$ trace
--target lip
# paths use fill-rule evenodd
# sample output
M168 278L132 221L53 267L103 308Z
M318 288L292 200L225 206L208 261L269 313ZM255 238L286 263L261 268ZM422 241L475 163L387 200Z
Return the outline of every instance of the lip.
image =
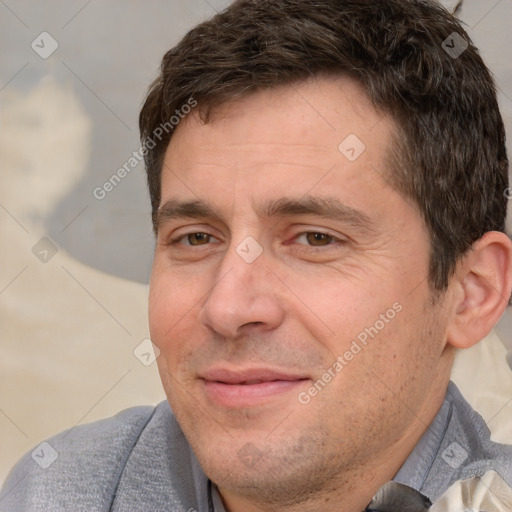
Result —
M204 383L205 393L211 401L219 405L232 408L253 406L262 404L285 393L290 392L303 385L310 378L299 374L291 374L283 371L266 368L252 368L236 370L225 368L213 368L203 372L200 376Z

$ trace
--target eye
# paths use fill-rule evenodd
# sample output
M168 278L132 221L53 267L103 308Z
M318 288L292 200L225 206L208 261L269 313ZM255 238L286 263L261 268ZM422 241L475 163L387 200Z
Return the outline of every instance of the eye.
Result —
M300 233L296 238L297 241L302 244L317 247L327 246L339 241L341 241L335 237L327 233L321 232L312 232Z
M182 245L193 246L206 245L214 240L218 242L216 238L209 234L204 232L195 232L193 233L185 234L176 239L172 240L172 243L180 244Z

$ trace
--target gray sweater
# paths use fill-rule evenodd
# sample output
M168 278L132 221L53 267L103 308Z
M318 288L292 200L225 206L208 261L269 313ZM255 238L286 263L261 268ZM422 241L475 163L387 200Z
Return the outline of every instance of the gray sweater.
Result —
M155 407L136 407L123 411L111 418L72 428L53 437L20 460L11 472L0 495L0 512L164 512L213 512L209 480L200 467L167 402L163 402ZM434 501L455 481L482 475L493 468L512 487L512 446L496 444L489 439L489 431L484 421L466 402L454 384L450 383L443 405L432 423L394 479L420 491Z

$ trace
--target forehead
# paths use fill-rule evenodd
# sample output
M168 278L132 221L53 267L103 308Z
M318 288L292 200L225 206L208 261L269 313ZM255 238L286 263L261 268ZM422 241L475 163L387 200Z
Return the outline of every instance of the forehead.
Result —
M281 142L310 144L310 148L335 145L336 141L340 141L344 134L353 133L362 139L369 139L376 125L380 125L373 135L382 135L394 125L388 117L376 111L362 86L352 79L343 76L335 77L315 76L308 80L251 93L239 99L213 107L210 121L205 124L200 120L197 108L179 122L168 148L191 144L230 142L234 146L249 142L271 143Z
M316 77L307 81L252 93L238 100L226 103L216 108L209 123L203 123L195 110L185 118L177 126L166 153L162 173L162 202L168 194L211 195L220 188L242 194L278 197L293 188L293 193L298 196L320 186L329 191L361 187L370 182L382 180L387 154L393 139L394 124L388 117L376 111L362 88L353 80L343 77Z

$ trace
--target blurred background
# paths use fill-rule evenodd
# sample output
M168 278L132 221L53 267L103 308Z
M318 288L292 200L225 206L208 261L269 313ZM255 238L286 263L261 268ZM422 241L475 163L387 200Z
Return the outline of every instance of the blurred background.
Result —
M164 399L152 353L147 324L147 289L154 241L150 223L150 211L143 164L129 160L139 148L137 116L149 84L157 74L161 57L193 26L230 4L228 0L72 1L0 0L0 357L0 484L16 460L44 439L63 429L111 415L131 405L156 403ZM507 414L511 414L512 374L505 361L505 346L512 350L512 315L509 310L487 342L459 357L453 377L487 421L495 436L505 439L511 431L501 429ZM464 0L459 16L497 79L500 102L508 133L512 133L512 0ZM125 178L102 197L96 191L122 166L131 170ZM458 1L444 1L451 11Z

